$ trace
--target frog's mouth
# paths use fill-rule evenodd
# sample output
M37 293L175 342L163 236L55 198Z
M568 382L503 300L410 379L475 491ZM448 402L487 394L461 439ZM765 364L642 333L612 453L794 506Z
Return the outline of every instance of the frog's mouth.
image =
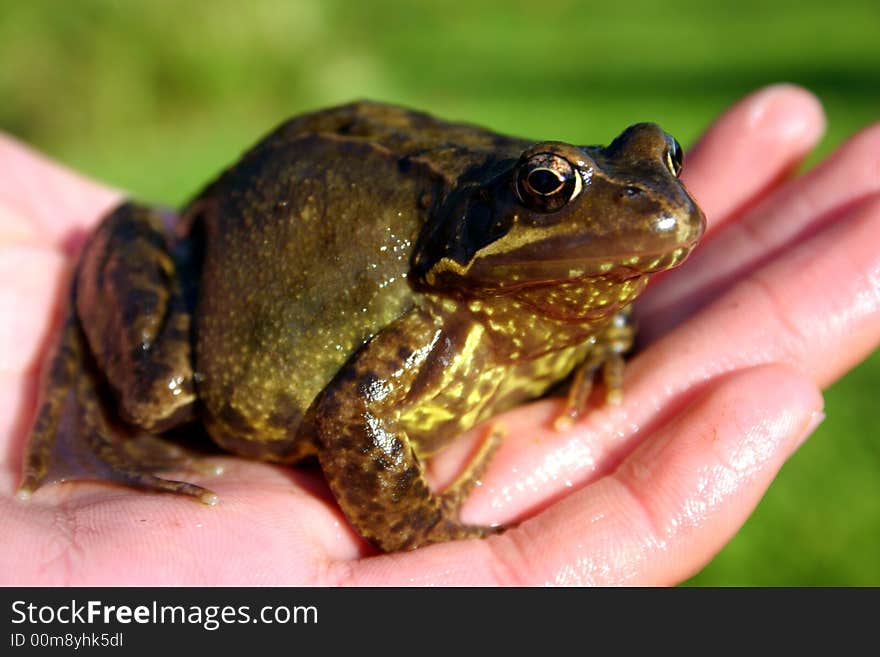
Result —
M695 245L696 240L691 244L683 245L671 250L633 255L615 255L603 257L579 257L575 256L550 258L537 261L506 256L474 260L467 272L467 277L470 282L484 288L496 289L500 292L513 291L524 287L541 286L569 281L600 278L608 282L623 282L676 267L686 260Z
M566 225L522 225L478 250L459 272L469 285L475 285L485 289L506 289L600 276L621 281L669 269L682 263L696 245L703 231L704 217L700 212L687 220L677 219L671 215L661 214L622 225L608 231L591 230L580 223L570 222Z

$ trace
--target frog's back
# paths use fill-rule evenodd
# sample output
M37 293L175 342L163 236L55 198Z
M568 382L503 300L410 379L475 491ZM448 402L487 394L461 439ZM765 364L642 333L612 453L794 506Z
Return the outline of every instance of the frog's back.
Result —
M263 158L268 150L276 149L308 135L325 135L357 143L366 143L383 148L405 163L422 164L450 185L470 168L483 166L490 160L518 156L531 142L521 139L498 134L477 125L444 121L429 114L394 105L368 101L358 101L343 105L297 116L283 123L244 156L245 160L252 157Z
M369 103L358 103L292 119L248 152L239 163L222 175L191 207L190 213L199 216L204 248L197 321L196 354L200 396L207 415L206 422L214 437L232 449L262 445L260 456L284 454L311 402L355 351L379 331L411 308L415 298L407 280L412 247L432 207L463 172L520 143L471 126L455 126L398 108Z

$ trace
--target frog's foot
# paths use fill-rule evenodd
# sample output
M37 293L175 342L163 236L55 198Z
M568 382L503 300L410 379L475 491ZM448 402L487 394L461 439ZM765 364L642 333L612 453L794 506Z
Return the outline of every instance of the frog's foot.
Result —
M205 504L214 505L218 500L217 495L210 490L191 483L160 477L153 473L168 471L193 471L202 474L219 474L223 469L201 461L188 451L159 437L146 434L131 436L114 431L93 430L85 431L72 431L71 426L74 422L81 427L82 418L75 420L69 417L61 417L59 429L52 435L34 433L28 446L23 479L18 492L19 499L26 500L42 485L77 480L96 480L113 482L152 492L169 492L192 497ZM64 408L64 414L75 413L75 409Z
M499 448L506 433L506 428L500 424L492 424L488 429L487 434L476 453L469 462L464 470L452 484L445 489L441 496L444 512L450 517L457 517L460 507L480 478L485 472L492 458Z
M596 342L584 361L576 368L568 394L562 409L554 421L554 428L559 431L568 430L584 412L597 371L601 368L605 391L606 404L617 405L622 401L623 374L625 362L623 356L632 346L635 333L635 327L630 315L630 309L626 308L618 313L611 322L597 337Z
M113 482L148 491L175 493L195 498L204 504L215 505L218 499L214 492L192 483L159 477L154 473L168 471L191 471L203 474L220 474L222 468L203 462L190 452L159 437L146 434L131 436L116 431L90 430L71 430L74 424L81 427L83 418L69 418L76 409L66 408L58 429L53 435L34 433L28 446L23 479L18 492L19 499L26 500L42 485L77 480L96 480Z
M215 504L218 498L212 491L190 483L161 478L154 472L185 469L208 473L218 471L199 462L192 453L159 437L127 430L109 420L98 397L99 382L86 361L83 337L74 318L69 315L61 330L57 344L47 363L37 417L26 448L23 479L18 492L19 499L26 500L40 487L46 484L74 480L105 480L151 491L171 492L193 497L206 504Z
M622 400L622 389L623 371L625 362L621 354L616 353L591 355L576 370L563 407L559 414L554 421L554 428L561 431L569 429L585 410L587 401L593 388L593 382L597 371L601 368L606 392L606 404L618 405Z
M493 423L488 430L488 434L473 457L460 475L440 496L443 517L428 533L428 542L437 542L470 538L478 538L502 532L506 529L502 526L487 526L463 524L458 520L460 507L486 470L492 458L499 448L506 433L505 426Z

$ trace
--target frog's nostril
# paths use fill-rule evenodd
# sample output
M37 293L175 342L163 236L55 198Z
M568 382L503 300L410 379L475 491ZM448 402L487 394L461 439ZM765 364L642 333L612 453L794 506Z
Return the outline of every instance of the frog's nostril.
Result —
M644 191L640 188L635 186L628 186L623 189L621 193L621 197L637 197L643 195Z

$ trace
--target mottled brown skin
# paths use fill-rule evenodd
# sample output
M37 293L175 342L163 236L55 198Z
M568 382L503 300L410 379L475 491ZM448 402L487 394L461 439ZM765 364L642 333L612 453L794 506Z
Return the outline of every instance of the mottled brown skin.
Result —
M622 355L633 342L627 309L652 273L680 264L703 232L704 218L677 179L682 157L677 143L652 123L632 126L606 148L514 139L385 104L355 103L291 119L254 147L187 206L172 235L155 210L125 203L102 221L82 252L59 340L47 363L38 416L28 445L22 494L55 480L98 478L217 501L206 488L159 478L155 473L185 461L186 455L156 434L197 418L220 446L243 456L289 463L316 454L338 503L358 532L383 550L408 549L431 542L485 535L498 529L461 524L457 510L499 441L494 433L455 483L439 494L427 486L422 463L468 428L528 398L536 397L578 369L562 420L571 421L582 407L595 371L603 367L611 399L620 392Z

